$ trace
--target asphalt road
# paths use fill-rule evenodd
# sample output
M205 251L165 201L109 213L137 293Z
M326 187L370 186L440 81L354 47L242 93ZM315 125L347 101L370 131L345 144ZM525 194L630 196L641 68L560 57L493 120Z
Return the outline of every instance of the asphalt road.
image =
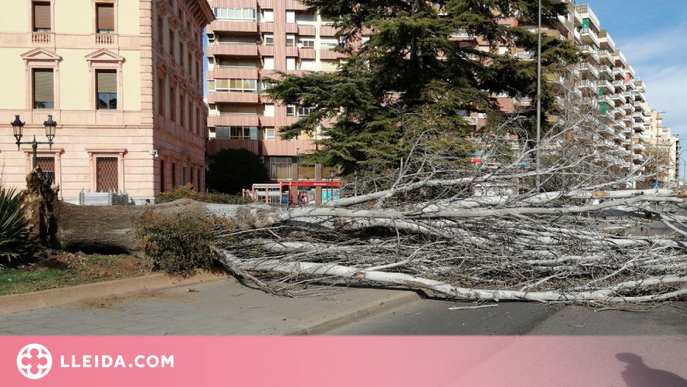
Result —
M349 325L326 333L328 335L513 335L571 335L600 336L619 335L626 336L687 335L687 303L679 303L669 304L643 312L632 312L616 310L595 311L589 308L573 306L551 306L533 303L499 303L497 307L465 310L449 310L452 306L474 306L474 304L432 300L424 300Z

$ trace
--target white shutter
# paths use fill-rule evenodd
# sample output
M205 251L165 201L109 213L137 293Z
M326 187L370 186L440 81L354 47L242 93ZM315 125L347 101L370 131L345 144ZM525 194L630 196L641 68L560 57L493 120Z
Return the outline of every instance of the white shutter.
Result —
M264 57L264 64L263 69L266 70L274 70L275 66L274 57Z
M274 14L273 10L264 10L263 13L263 22L274 22Z
M296 21L295 15L295 11L286 11L286 23L295 23Z
M294 57L287 57L286 64L287 70L296 70L296 58Z
M264 107L264 116L267 117L274 117L275 115L275 105L273 104L265 104Z

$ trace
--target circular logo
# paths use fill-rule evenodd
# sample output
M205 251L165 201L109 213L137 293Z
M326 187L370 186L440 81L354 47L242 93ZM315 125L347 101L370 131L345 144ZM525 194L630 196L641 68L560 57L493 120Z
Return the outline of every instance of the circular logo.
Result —
M33 379L40 379L47 375L51 368L52 364L52 357L47 348L39 344L29 344L21 349L17 357L17 366L19 370L26 378Z

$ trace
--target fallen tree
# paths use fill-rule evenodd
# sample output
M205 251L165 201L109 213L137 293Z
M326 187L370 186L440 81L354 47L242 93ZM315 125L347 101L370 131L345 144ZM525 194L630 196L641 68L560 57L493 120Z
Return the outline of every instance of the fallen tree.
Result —
M565 117L534 149L517 136L516 118L503 125L507 134L493 133L474 139L483 145L483 164L466 166L452 150L439 151L426 145L442 133L420 133L413 150L403 162L403 168L392 171L374 171L345 187L341 198L316 207L260 209L243 213L243 224L250 227L222 233L216 256L229 270L271 292L296 295L308 284L370 284L421 289L450 298L479 301L529 301L589 304L646 303L681 298L687 294L687 257L684 238L687 234L687 213L682 209L687 193L676 189L630 190L637 181L647 179L643 164L616 161L625 156L622 150L599 149L600 122L594 117L583 114ZM543 162L538 170L526 165L539 151Z

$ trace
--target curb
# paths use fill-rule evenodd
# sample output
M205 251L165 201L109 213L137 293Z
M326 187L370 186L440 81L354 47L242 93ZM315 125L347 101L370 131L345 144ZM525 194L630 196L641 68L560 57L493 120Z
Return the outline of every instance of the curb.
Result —
M300 327L292 331L283 334L288 336L297 335L321 335L336 329L350 324L397 308L422 299L418 294L412 291L399 291L399 294L395 295L383 300L372 301L353 310L343 312L330 316L326 317L320 321L306 323Z
M23 312L68 304L93 299L130 294L140 292L153 291L226 279L226 276L207 273L202 273L185 279L171 278L164 274L157 274L104 282L87 284L68 287L0 297L0 315Z

